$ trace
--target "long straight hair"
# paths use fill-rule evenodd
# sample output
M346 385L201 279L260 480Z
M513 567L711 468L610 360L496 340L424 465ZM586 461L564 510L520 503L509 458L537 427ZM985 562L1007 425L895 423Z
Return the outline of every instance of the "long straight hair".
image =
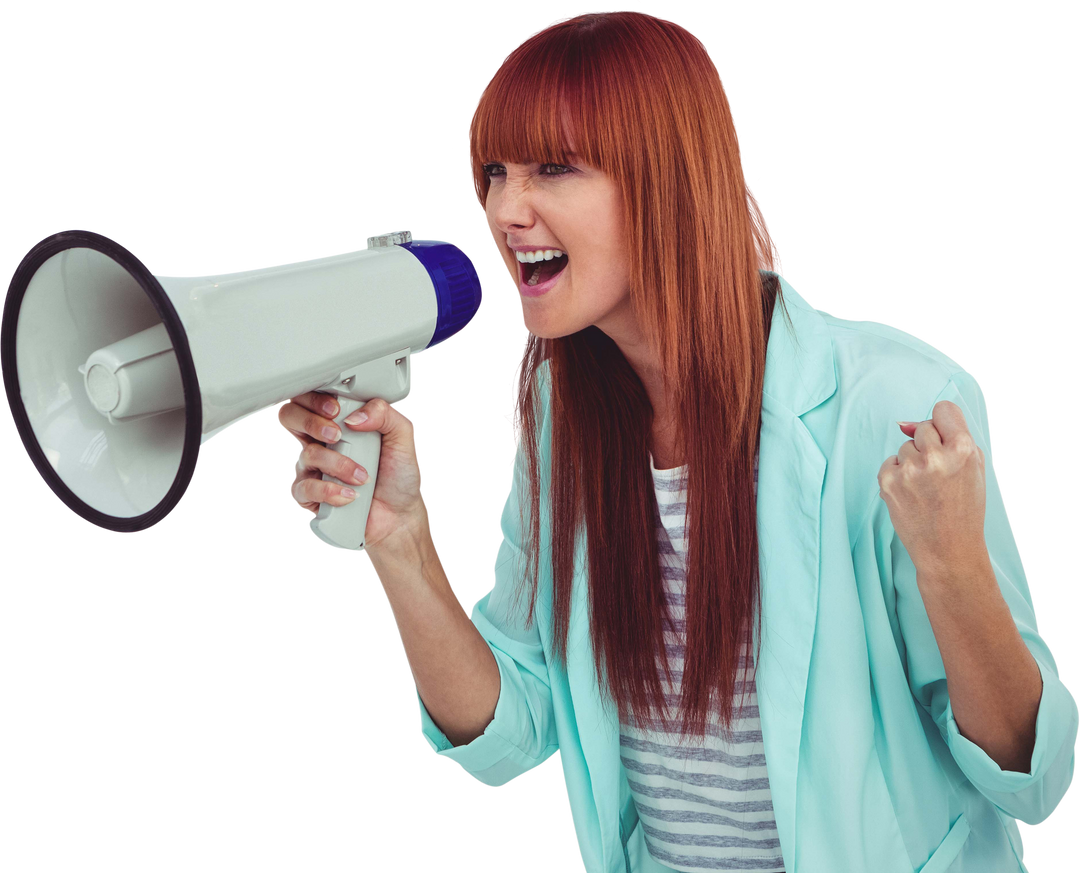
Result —
M508 56L481 96L470 127L471 162L478 199L485 208L489 183L482 166L493 161L571 164L567 134L581 160L616 179L623 197L632 310L661 362L663 379L676 415L676 437L687 453L685 653L679 707L682 735L704 737L712 710L725 734L732 726L738 665L760 638L760 600L753 462L758 446L768 331L779 290L773 265L773 244L743 176L736 133L721 80L703 45L682 27L640 12L584 14L537 32ZM653 410L643 384L614 342L594 325L567 336L547 340L530 334L520 368L516 416L527 461L529 495L522 508L532 588L527 626L534 620L538 583L541 478L537 441L537 372L548 361L552 427L550 484L553 643L556 657L565 668L576 538L583 519L587 536L589 622L598 681L628 723L673 722L658 668L671 680L663 631L671 628L660 564L657 509L649 458Z

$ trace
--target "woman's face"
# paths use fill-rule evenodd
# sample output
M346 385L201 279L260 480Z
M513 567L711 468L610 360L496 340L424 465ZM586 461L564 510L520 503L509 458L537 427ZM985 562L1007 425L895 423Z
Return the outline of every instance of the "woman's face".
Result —
M491 181L486 204L486 218L521 299L526 328L540 338L564 337L594 324L614 338L616 334L626 334L630 316L629 283L621 195L611 176L572 157L570 165L494 163L484 165ZM521 274L514 246L537 246L561 250L568 259L555 285L541 296L525 296L519 286Z

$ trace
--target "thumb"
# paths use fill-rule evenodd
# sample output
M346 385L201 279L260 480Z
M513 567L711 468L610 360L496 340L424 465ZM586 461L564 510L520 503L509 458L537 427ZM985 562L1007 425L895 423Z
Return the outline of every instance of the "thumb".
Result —
M358 432L378 431L382 433L385 441L399 445L412 445L412 423L384 399L378 398L369 401L362 407L346 417L343 422L351 431Z
M376 397L374 400L370 400L345 419L345 424L356 430L380 430L386 414L379 409L380 399L383 406L389 406L387 402Z

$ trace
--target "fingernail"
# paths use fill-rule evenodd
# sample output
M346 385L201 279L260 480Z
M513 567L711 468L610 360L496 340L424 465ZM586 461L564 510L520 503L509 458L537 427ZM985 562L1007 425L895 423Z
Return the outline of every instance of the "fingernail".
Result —
M346 487L342 488L340 494L344 497L350 499L355 498L356 492L350 488Z
M354 472L353 476L359 484L363 484L367 479L367 473L361 467L357 467Z
M897 421L897 424L902 427L916 424L916 422L902 421Z
M345 422L349 424L356 425L366 421L368 417L366 413L361 410L356 410L344 419Z
M337 411L337 407L335 401L326 401L323 405L324 412L328 415L332 416L336 416Z
M337 428L327 426L322 427L322 435L329 440L336 442L339 438L339 432Z

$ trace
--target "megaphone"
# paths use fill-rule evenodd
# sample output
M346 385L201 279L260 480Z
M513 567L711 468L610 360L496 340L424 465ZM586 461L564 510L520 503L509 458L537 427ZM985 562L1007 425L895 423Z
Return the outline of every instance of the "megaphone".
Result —
M192 278L156 277L124 247L97 233L71 229L43 239L23 258L9 285L0 332L0 358L7 398L21 438L41 476L65 504L85 519L107 529L132 533L161 521L179 501L190 482L201 444L234 422L265 407L315 389L338 397L341 440L328 446L363 466L370 474L352 502L339 508L323 502L310 527L323 541L340 548L361 549L379 465L381 433L350 431L341 421L374 397L397 402L410 392L410 354L430 348L462 330L481 303L481 287L471 260L453 244L433 240L413 240L409 230L369 237L366 250L251 271ZM297 327L314 321L320 325L315 339ZM323 480L347 484L325 473Z

